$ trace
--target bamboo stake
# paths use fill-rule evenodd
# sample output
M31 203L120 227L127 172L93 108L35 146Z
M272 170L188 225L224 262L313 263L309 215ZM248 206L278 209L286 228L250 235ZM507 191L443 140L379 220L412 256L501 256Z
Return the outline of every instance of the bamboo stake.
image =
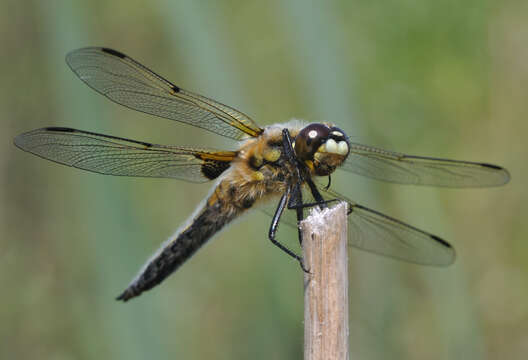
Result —
M303 251L304 265L310 271L304 275L304 342L304 360L349 360L348 321L348 268L347 225L347 203L341 203L332 208L321 210L315 209L301 224L301 229L303 236Z

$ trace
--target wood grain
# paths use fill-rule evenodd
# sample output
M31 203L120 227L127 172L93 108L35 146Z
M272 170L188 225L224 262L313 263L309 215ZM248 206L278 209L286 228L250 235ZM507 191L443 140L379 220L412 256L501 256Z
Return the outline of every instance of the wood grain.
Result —
M347 234L347 203L341 203L331 209L316 210L300 224L303 235L303 254L305 265L310 273L305 273L304 280L304 337L304 360L345 360L349 359L348 322L348 257Z

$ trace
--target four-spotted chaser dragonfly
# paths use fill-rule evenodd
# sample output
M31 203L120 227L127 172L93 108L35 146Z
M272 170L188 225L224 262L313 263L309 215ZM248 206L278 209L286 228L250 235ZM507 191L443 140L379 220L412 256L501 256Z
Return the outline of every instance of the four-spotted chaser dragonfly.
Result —
M338 168L356 174L393 183L453 187L482 187L503 185L509 181L509 173L504 168L491 164L413 156L351 142L343 130L329 123L289 123L261 128L247 115L221 103L178 87L121 52L106 48L91 47L75 50L67 55L66 61L75 74L90 87L118 104L146 113L192 125L238 141L238 148L229 152L201 148L159 145L69 128L49 127L26 132L14 138L16 146L35 155L69 166L107 175L172 178L195 182L216 181L211 193L199 207L187 226L166 242L148 262L140 273L117 299L126 301L159 284L220 230L239 215L271 198L279 199L269 230L270 241L299 262L304 271L302 257L275 238L281 215L290 213L288 223L295 226L303 219L305 209L314 206L324 207L330 201L340 200L348 202L349 245L375 253L419 264L448 265L454 261L455 253L450 244L441 238L358 204L329 189L331 174ZM315 180L320 177L329 181L321 186Z

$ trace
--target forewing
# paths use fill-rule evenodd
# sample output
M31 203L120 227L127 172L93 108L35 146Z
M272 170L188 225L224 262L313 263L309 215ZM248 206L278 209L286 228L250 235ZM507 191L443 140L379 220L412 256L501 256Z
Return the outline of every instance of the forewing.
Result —
M386 256L409 262L426 265L445 266L455 262L455 251L448 242L436 236L376 211L358 204L333 191L326 191L320 187L320 191L326 199L334 199L346 201L349 207L348 224L348 244L353 247Z
M507 183L510 177L508 171L502 167L490 164L415 156L385 150L355 143L350 143L350 154L341 169L364 176L384 181L403 184L426 185L445 187L477 187L498 186Z
M228 106L178 87L129 57L115 50L97 47L89 47L72 51L66 57L66 61L75 74L90 87L117 103L139 111L189 124L237 140L245 138L258 136L263 130L255 124L250 117Z
M170 178L180 179L193 182L203 182L211 180L217 177L228 168L232 159L236 156L236 152L165 146L67 128L50 127L35 130L21 134L15 138L15 145L24 150L44 158L69 166L107 175Z

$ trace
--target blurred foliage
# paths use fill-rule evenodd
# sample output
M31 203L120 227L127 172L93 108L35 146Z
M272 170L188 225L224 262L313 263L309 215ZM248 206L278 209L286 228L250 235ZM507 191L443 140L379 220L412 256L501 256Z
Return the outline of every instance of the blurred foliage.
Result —
M265 125L296 117L311 121L333 120L357 141L409 153L498 163L512 171L512 181L506 188L457 190L406 187L336 175L335 186L358 201L451 240L459 252L456 264L448 268L425 268L354 251L350 260L351 358L374 359L524 359L528 350L528 223L524 220L528 209L526 146L528 102L528 3L522 2L402 0L321 2L287 1L252 2L242 1L72 1L0 0L1 75L0 92L1 141L0 242L0 358L5 359L174 359L300 359L302 355L302 275L297 264L271 245L265 236L270 218L256 212L230 227L160 286L126 305L113 300L154 249L184 221L209 188L175 181L106 177L56 165L21 152L12 145L12 138L20 132L51 125L72 127L158 143L177 144L206 143L216 147L233 147L197 129L127 110L104 99L75 78L63 61L67 51L92 44L118 48L180 85L238 108Z

